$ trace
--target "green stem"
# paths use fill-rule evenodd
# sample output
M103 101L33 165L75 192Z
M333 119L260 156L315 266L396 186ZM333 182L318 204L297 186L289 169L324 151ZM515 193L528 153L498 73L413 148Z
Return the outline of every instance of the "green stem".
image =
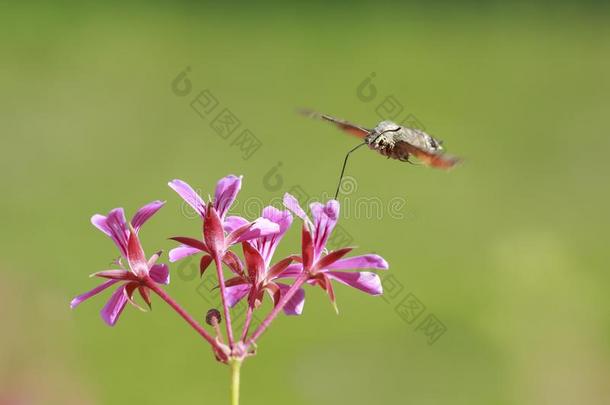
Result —
M239 398L240 376L240 371L242 360L238 359L230 359L231 373L231 405L239 405Z

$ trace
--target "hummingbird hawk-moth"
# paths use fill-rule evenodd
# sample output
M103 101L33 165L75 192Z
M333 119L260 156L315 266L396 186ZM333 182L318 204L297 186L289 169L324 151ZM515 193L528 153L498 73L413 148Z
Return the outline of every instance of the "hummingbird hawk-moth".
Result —
M413 156L426 166L442 169L449 169L453 167L459 162L458 158L447 155L443 152L442 142L421 130L408 128L387 120L380 122L375 128L370 129L327 115L308 110L301 110L301 114L314 118L318 118L331 122L340 129L363 140L363 142L348 152L344 161L335 198L337 197L349 155L361 146L368 145L370 149L375 150L384 156L404 162L413 163L408 159Z
M443 169L449 169L453 167L460 161L456 158L443 153L442 142L421 130L408 128L387 120L380 122L375 128L370 129L327 115L308 110L303 110L304 115L329 121L342 130L364 140L364 143L384 156L404 162L410 162L409 157L413 156L427 166Z

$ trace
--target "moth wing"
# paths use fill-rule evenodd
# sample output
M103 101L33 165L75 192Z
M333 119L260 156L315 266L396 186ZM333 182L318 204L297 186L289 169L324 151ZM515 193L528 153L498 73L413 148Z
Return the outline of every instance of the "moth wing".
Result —
M359 138L365 138L372 130L362 127L344 120L340 119L324 114L319 113L311 110L301 110L299 111L302 115L318 119L322 119L332 123L340 129L350 134Z
M404 156L410 155L414 156L425 165L428 166L445 170L450 169L460 162L459 158L441 153L434 153L422 149L405 141L399 141L395 147L399 149Z
M452 168L460 162L459 158L450 155L442 154L436 154L424 151L415 147L411 147L412 149L411 154L423 163L428 166L446 170Z

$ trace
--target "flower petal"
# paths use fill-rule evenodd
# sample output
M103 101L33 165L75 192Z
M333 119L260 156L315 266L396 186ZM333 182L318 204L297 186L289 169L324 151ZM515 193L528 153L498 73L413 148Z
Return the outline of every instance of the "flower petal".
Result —
M249 223L249 221L242 217L238 216L230 216L225 218L223 225L224 229L227 233L230 233L248 223Z
M94 214L91 219L91 223L97 228L107 235L111 237L111 232L106 222L107 218L105 216L98 214Z
M101 315L104 321L110 326L114 326L128 301L128 298L126 294L125 286L121 286L117 288L101 311Z
M131 223L133 227L137 232L141 226L157 212L161 208L162 208L165 203L166 202L157 200L150 203L144 206L137 211L132 220Z
M183 245L173 249L169 251L169 262L175 262L184 258L201 252L201 250L197 248L190 247L190 246Z
M156 283L168 285L170 282L169 268L167 264L154 264L149 271L149 275Z
M265 236L279 232L279 225L264 218L259 218L255 221L247 224L237 229L227 236L226 243L227 246Z
M168 183L169 187L170 187L183 198L184 201L188 204L202 217L205 215L205 204L202 198L192 189L190 185L183 181L178 179L174 179Z
M283 198L283 202L284 206L304 221L308 223L311 223L309 219L296 198L292 195L286 192Z
M252 245L256 248L263 258L267 267L269 266L275 251L283 236L292 224L293 218L289 211L285 210L280 210L272 206L268 206L263 209L262 218L266 219L277 224L279 228L279 232L258 238L251 241Z
M70 305L71 309L77 307L79 304L103 291L109 287L120 281L113 279L104 282L91 290L76 297L71 301Z
M224 218L228 210L234 201L241 188L242 176L229 175L219 180L216 187L215 193L214 206L220 218Z
M106 218L106 225L110 233L110 236L115 243L120 249L123 256L127 257L127 249L129 232L128 230L124 212L123 208L116 208L112 209Z
M341 270L364 269L370 269L385 270L389 268L387 261L380 256L375 254L367 254L365 255L357 256L341 259L330 265L325 267L326 269L331 270Z
M303 309L305 302L305 292L303 288L299 288L296 292L286 304L283 309L284 313L287 315L302 315ZM287 293L291 286L279 283L277 283L280 289L282 295L285 295Z
M335 200L329 200L325 206L319 202L311 203L310 208L314 221L314 228L315 230L313 235L315 259L317 259L323 251L325 249L326 243L338 221L339 213L339 203Z
M251 287L249 284L240 284L233 286L229 286L225 288L225 296L227 304L230 308L234 306L247 295Z
M381 281L377 274L370 272L352 272L330 271L325 273L328 277L344 284L358 289L371 295L381 295L383 291Z

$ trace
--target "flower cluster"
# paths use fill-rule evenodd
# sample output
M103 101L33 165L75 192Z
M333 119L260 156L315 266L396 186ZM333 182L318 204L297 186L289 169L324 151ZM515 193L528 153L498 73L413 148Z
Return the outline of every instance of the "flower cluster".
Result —
M91 220L94 226L110 237L117 246L121 255L112 268L91 275L105 280L101 285L71 300L71 308L113 286L117 287L100 313L107 325L114 326L128 303L144 311L144 306L137 303L134 296L137 291L146 305L151 307L151 291L167 303L194 329L210 343L217 360L226 363L242 360L253 353L256 341L281 311L287 315L301 315L304 309L306 285L323 288L336 310L334 282L350 286L371 295L380 295L382 291L381 281L377 274L368 270L383 270L388 268L387 262L379 255L371 254L347 257L354 248L344 247L330 251L326 247L339 218L340 204L334 199L325 204L317 202L310 204L310 217L291 194L285 194L283 210L270 206L264 208L259 218L251 221L239 216L227 215L241 188L242 178L230 175L217 182L214 198L207 202L183 180L172 180L168 185L201 217L202 231L198 236L177 236L170 238L180 244L169 252L169 262L175 262L190 256L198 256L201 276L214 262L222 306L222 313L212 308L205 320L214 330L209 331L187 313L160 287L170 282L168 265L156 263L162 254L159 250L147 259L137 234L143 224L163 207L164 202L156 201L143 206L128 223L122 208L112 209L107 216L94 215ZM293 214L302 221L300 251L278 260L274 259L275 251L294 221ZM241 331L234 331L231 321L231 309L243 299L247 304L246 320ZM266 297L272 302L272 309L250 334L254 311L259 310ZM224 337L219 325L224 322Z

